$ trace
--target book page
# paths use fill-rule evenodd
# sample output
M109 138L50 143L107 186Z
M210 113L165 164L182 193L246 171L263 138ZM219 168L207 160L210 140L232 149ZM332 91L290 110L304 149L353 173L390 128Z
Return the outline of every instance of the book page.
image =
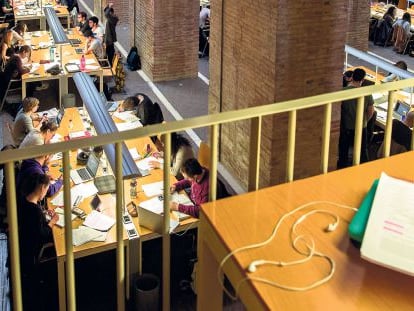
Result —
M361 248L361 256L365 259L414 276L414 190L414 183L412 183L394 178L382 173L376 193Z

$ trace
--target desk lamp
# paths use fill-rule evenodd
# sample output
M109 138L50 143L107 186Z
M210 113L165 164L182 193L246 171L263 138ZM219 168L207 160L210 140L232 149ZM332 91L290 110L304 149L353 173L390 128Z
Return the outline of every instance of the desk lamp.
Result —
M108 112L101 96L94 84L91 77L85 73L81 72L74 74L73 79L85 106L88 112L90 118L95 126L95 130L98 135L113 133L118 131L116 126ZM122 143L122 166L123 178L126 179L132 178L143 175L136 165L125 143ZM103 147L112 170L115 172L115 144L110 144Z

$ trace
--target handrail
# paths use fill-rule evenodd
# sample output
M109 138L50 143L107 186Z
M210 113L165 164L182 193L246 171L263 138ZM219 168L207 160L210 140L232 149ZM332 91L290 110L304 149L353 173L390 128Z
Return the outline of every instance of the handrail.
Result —
M389 92L388 112L392 110L392 100L396 89L414 86L414 78L383 84L351 89L299 99L291 100L255 107L202 116L189 119L144 127L119 133L113 133L71 141L0 152L0 163L6 163L7 188L9 221L16 229L17 221L14 178L12 170L14 161L35 157L46 154L62 152L64 168L63 175L66 190L69 186L69 151L75 149L86 147L111 144L116 144L116 153L115 157L116 165L115 173L117 177L117 224L120 224L122 208L122 184L119 177L122 177L122 150L121 145L124 141L158 134L162 134L164 138L166 154L164 164L164 185L169 186L169 176L171 133L184 130L210 126L211 165L210 170L210 192L209 197L213 202L216 198L216 182L217 170L219 125L242 120L252 120L251 129L253 134L250 139L251 152L250 157L252 169L249 170L249 190L258 189L260 150L260 144L253 144L251 140L260 138L262 123L262 117L280 113L289 112L289 127L286 177L288 182L294 179L294 152L296 125L296 114L298 110L324 106L325 110L322 137L323 143L321 149L322 156L321 165L321 172L327 173L329 154L329 139L332 105L337 104L344 100L357 99L358 103L357 121L355 135L353 164L359 164L359 155L363 117L363 108L364 96L381 92ZM69 252L67 275L68 285L68 309L73 311L76 307L74 291L73 251L71 243L71 235L69 210L65 210L66 236L66 246ZM170 242L168 232L169 217L165 217L163 240L163 292L164 309L168 309L169 303L169 275L170 269L169 258L164 257L169 254ZM118 287L118 310L124 310L123 297L124 292L123 285L124 276L122 248L123 242L121 237L122 231L119 226L117 230L117 283L121 282ZM11 230L10 239L12 243L11 261L12 271L19 271L18 231ZM19 272L12 274L14 305L16 310L21 310L21 298L20 277ZM385 149L384 156L389 156L391 137L391 127L392 115L390 112L386 121L385 136ZM169 196L165 186L165 193L164 209L165 215L169 215L168 210ZM66 206L71 206L69 191L65 192L64 202ZM414 134L410 148L414 147Z
M163 134L185 130L190 128L195 129L217 124L221 124L250 119L281 113L323 106L329 103L335 103L345 100L361 97L375 93L386 92L413 86L414 84L414 79L406 79L393 82L345 90L319 95L298 99L291 100L255 107L247 108L239 110L229 111L160 124L152 125L119 133L112 133L84 139L80 139L40 146L35 146L14 150L7 150L0 152L0 164L3 163L31 158L50 153L54 153L92 146L104 145L110 143L120 142L141 137L146 137L159 134Z

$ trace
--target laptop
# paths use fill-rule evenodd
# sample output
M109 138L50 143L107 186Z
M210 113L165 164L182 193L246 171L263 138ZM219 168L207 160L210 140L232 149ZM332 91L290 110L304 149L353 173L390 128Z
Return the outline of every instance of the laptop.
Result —
M393 116L395 119L402 120L410 110L410 106L406 103L402 101L398 100L397 101L395 107L394 106Z
M104 93L105 92L100 92L101 99L105 107L108 112L112 112L116 111L118 107L118 103L114 101L107 101L107 99Z
M96 175L99 165L99 159L92 153L90 153L88 160L85 167L79 169L73 170L70 171L70 174L71 178L75 185L92 180L93 180Z
M162 234L163 231L164 219L163 215L153 212L138 205L137 208L139 225L147 228L154 232L161 234ZM173 219L170 219L170 232L172 232L179 224L179 222Z
M48 117L48 120L55 123L59 126L63 118L65 111L63 107L61 108L60 108L57 115L52 117Z

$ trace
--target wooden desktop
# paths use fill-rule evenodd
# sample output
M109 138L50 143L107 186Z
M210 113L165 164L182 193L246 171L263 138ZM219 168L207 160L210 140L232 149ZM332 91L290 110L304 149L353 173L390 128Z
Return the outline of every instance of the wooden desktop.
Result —
M141 242L160 237L160 234L154 232L147 228L139 226L138 217L131 217L134 224L139 234L140 238L137 240L129 241L125 230L123 235L126 251L126 258L127 262L126 267L126 291L127 299L129 296L129 288L131 276L137 273L141 273ZM66 310L65 281L65 271L66 253L64 237L64 229L54 226L53 231L54 241L57 257L59 292L59 310ZM116 248L117 244L116 239L116 223L109 231L105 242L89 242L82 245L73 247L74 257L75 259L99 253ZM68 132L85 130L85 128L78 108L67 108L58 131L58 134L64 137L70 133ZM148 176L138 178L138 194L137 198L133 200L137 205L141 202L149 199L142 190L142 185L163 180L163 169L153 169ZM111 194L99 195L102 202L103 209L103 213L114 218L115 218L115 199ZM136 147L138 152L142 155L147 143L151 145L153 152L155 147L149 137L144 137L125 142L129 148ZM175 232L185 231L186 229L197 227L198 219L190 218L180 222L180 226L175 229ZM131 201L129 193L129 180L124 180L124 204ZM84 200L79 207L87 213L91 211L90 203L92 196ZM52 176L56 177L60 175L60 166L50 167ZM77 168L76 157L77 151L73 151L71 157L71 164L72 168ZM133 247L137 254L129 254L130 243L134 243L134 241L138 242L138 247ZM81 225L83 221L77 218L72 223L74 229ZM175 177L171 175L171 184L176 181ZM71 119L72 129L68 124ZM116 122L121 122L121 120L116 120Z
M414 151L341 170L276 186L214 202L203 204L200 212L199 235L199 262L197 278L198 310L222 310L222 289L218 282L217 273L220 261L231 251L243 246L262 241L269 237L274 226L282 215L306 203L323 200L358 207L374 180L383 172L395 177L414 182L414 172L412 164L414 160ZM327 233L323 230L334 220L326 215L317 215L310 217L300 225L299 230L312 236L315 241L317 250L326 254L336 261L336 269L332 279L327 283L310 291L299 292L284 290L261 283L250 281L243 283L240 287L239 297L248 310L323 310L327 309L342 310L411 310L414 304L414 297L411 289L414 284L414 278L361 259L359 250L350 241L347 232L348 223L352 218L354 212L324 204L317 204L307 209L327 209L342 217L347 221L341 221L336 231ZM324 277L329 271L329 266L324 260L314 259L304 265L278 267L265 265L258 268L254 274L248 273L246 269L252 260L262 259L286 261L303 258L293 251L288 238L293 218L297 219L303 213L297 213L282 226L275 240L265 247L238 253L224 265L224 272L234 288L240 280L249 275L258 276L290 286L304 286Z

